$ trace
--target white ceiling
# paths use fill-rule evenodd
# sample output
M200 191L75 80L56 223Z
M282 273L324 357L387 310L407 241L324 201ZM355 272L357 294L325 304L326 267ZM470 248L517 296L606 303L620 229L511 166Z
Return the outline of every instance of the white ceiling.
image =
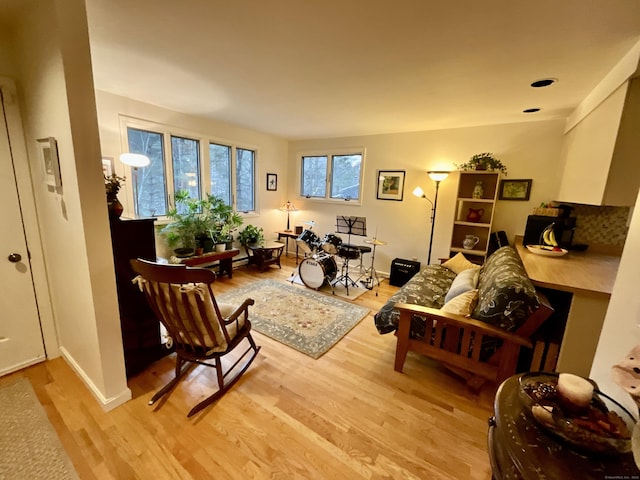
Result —
M344 136L439 129L565 117L640 38L640 0L437 0L182 0L86 0L96 88L181 112L205 116L291 139ZM545 76L560 79L554 86L534 90L528 84ZM523 114L522 109L540 107L539 114Z

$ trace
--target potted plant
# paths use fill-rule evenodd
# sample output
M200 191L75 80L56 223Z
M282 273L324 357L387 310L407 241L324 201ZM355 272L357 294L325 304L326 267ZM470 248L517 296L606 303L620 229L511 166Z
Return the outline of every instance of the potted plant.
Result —
M205 199L195 199L190 197L188 191L180 191L174 195L174 207L170 209L167 215L172 221L162 230L170 247L180 246L180 247L193 250L202 248L203 252L212 251L214 244L225 244L233 239L231 234L243 223L242 217L229 206L225 204L223 200L208 193Z
M475 170L482 171L489 171L502 172L506 177L507 173L507 167L497 158L491 153L486 152L484 153L476 154L471 157L469 161L460 165L454 164L458 169L465 171Z
M124 208L117 197L119 191L126 178L119 176L113 172L110 176L104 175L105 186L109 216L111 218L118 218L122 215Z
M264 241L263 227L257 227L253 225L249 224L244 229L239 232L238 237L239 242L244 246L251 244L258 243Z
M209 233L214 240L216 244L225 244L225 248L231 248L231 244L233 240L233 232L237 230L243 223L243 218L221 199L212 195L208 195L205 204L207 215L211 222L212 226Z

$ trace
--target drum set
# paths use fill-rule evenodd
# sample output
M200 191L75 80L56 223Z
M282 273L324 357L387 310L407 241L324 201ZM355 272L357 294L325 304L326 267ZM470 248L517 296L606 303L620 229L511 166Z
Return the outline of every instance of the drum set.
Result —
M375 239L364 242L373 245L371 267L365 269L362 264L362 251L358 246L344 243L341 237L332 233L328 233L321 239L316 233L309 229L305 229L296 239L297 247L304 252L305 257L298 266L298 274L304 286L317 290L326 284L330 285L333 291L335 286L341 284L347 288L347 296L349 286L356 286L358 282L349 276L349 260L361 260L358 270L359 276L358 281L362 283L366 288L371 290L376 282L379 287L380 283L374 268L375 251L376 245L383 245L387 243ZM338 265L336 258L343 260L338 277ZM369 247L365 247L366 251L371 251Z

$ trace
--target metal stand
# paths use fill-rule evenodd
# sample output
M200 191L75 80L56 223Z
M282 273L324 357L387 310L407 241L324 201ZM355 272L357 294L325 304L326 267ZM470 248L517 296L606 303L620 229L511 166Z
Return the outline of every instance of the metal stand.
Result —
M371 262L371 267L367 268L362 275L359 280L367 289L372 290L374 286L379 287L380 281L374 266L375 258L376 247L379 245L386 245L387 242L377 240L375 237L371 241L365 240L365 243L373 245L372 255ZM376 289L376 296L378 296L378 289ZM361 278L365 276L364 280Z
M346 233L348 236L348 244L350 244L350 238L352 234L364 236L366 235L366 219L363 217L352 217L338 216L336 224L336 233ZM360 255L360 251L356 249L349 249L348 252L355 251L358 253L358 257L351 258L347 255L340 255L340 250L338 250L338 256L343 259L343 263L341 267L341 274L335 281L331 282L332 288L339 284L343 285L345 287L347 296L349 296L349 286L357 287L357 283L349 275L349 260L354 260L358 259Z

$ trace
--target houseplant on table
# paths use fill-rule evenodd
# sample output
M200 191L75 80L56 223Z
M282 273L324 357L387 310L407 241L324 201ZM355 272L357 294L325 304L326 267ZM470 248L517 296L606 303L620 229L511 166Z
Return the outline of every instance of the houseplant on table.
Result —
M253 225L249 224L244 229L239 232L238 237L239 242L245 247L250 244L260 243L260 242L264 241L264 236L262 227L257 227Z
M507 176L507 167L497 158L492 153L486 152L485 153L475 154L466 162L459 165L457 164L453 164L459 169L465 171L474 171L472 170L481 171L500 172Z

